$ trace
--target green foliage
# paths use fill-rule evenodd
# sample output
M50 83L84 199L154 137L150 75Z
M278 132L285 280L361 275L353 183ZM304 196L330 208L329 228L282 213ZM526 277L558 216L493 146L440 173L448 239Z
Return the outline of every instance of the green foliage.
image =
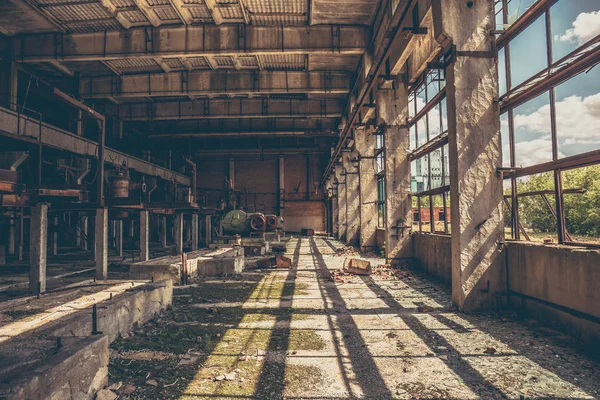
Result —
M564 193L563 198L567 232L571 234L597 237L600 236L600 164L562 172L563 190L574 189L583 189L585 193ZM519 215L522 225L536 232L548 233L557 231L557 222L541 195L519 197ZM552 172L530 176L520 180L517 185L519 194L547 190L554 192L554 180ZM556 207L554 194L546 194L545 196L552 209ZM509 211L506 211L507 223L510 219ZM504 194L509 194L511 190L507 190Z

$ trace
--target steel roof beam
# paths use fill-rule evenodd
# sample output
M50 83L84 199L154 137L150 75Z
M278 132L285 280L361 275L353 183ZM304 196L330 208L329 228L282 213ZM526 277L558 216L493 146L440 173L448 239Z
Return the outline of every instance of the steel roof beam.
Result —
M53 60L74 61L103 61L127 58L186 57L243 54L363 54L370 39L371 29L366 27L322 25L305 27L224 25L226 24L175 27L137 28L124 31L64 34L36 34L13 37L14 60L25 62L48 62Z
M191 95L215 96L224 95L292 94L297 93L340 94L349 93L352 75L348 73L323 71L303 72L257 71L233 70L221 70L217 71L189 71L153 74L114 76L93 78L81 78L79 92L81 97L89 99L98 98L124 98Z

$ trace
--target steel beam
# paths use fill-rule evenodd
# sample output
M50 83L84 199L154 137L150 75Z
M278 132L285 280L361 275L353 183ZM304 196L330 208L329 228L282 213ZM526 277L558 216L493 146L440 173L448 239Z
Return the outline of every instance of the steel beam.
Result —
M350 91L351 73L322 71L308 72L252 71L236 71L219 71L189 71L155 74L133 75L114 77L83 78L80 82L79 93L84 98L125 98L189 95L203 95L207 96L230 95L287 94L300 93L333 94L345 94Z
M312 26L245 26L237 25L206 25L131 29L124 31L64 34L38 34L21 36L13 39L14 58L23 62L48 62L53 60L74 61L102 61L126 58L187 57L240 54L363 54L370 40L370 27L326 25ZM242 29L245 40L240 40Z
M104 114L126 121L149 121L199 119L229 119L252 118L283 118L288 117L311 118L320 118L341 117L346 103L343 99L310 99L306 100L290 99L242 98L235 99L201 99L169 102L141 103L131 103L120 105L106 105Z

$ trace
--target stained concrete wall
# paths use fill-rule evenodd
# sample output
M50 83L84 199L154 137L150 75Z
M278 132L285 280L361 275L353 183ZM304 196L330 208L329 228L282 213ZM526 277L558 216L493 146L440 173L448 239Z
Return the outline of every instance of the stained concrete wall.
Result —
M294 232L306 227L323 232L326 228L326 217L323 199L323 190L318 184L323 174L327 159L324 154L289 154L284 156L283 180L285 193L284 210L285 229ZM251 212L257 212L279 214L280 201L279 190L279 155L273 155L261 156L233 156L235 190L242 191L240 206ZM228 175L229 163L228 158L218 157L204 157L198 164L198 173L197 180L199 193L207 198L207 206L212 207L217 206L221 198L225 199L225 180Z
M600 319L600 293L595 286L600 280L600 250L596 250L564 246L551 246L540 244L520 242L508 242L500 257L506 261L508 277L508 287L510 291L518 293L594 316ZM532 300L523 299L517 295L511 295L510 300L511 307L522 312L525 317L533 318L557 329L591 343L600 341L600 324L577 317L551 306ZM421 233L412 233L413 254L418 268L451 285L452 270L451 265L451 236Z
M600 293L597 289L597 285L600 280L600 250L595 250L561 246L551 246L539 244L509 242L506 247L509 282L509 290L583 312L600 318ZM526 314L556 328L591 342L600 341L600 324L570 315L570 314L530 300L524 300ZM520 298L512 297L510 302L518 308L522 305Z
M441 280L446 283L451 284L452 274L452 267L451 262L452 258L451 243L451 237L447 235L443 235L417 232L411 235L413 255L419 268L425 271L429 274Z

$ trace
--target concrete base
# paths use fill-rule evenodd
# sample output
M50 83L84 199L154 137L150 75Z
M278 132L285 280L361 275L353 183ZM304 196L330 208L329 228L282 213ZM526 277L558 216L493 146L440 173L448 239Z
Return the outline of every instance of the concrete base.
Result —
M0 315L0 382L7 383L10 388L9 399L61 399L65 398L84 399L93 399L97 391L107 384L108 344L121 335L127 334L136 326L145 324L172 303L172 286L170 281L151 283L139 283L119 281L110 286L78 288L46 295L41 298L16 299L2 303ZM96 335L92 335L93 324L92 309L96 305ZM16 314L25 316L10 318ZM11 314L2 314L10 310Z
M0 377L1 381L8 382L9 392L4 398L9 400L26 399L34 400L55 399L67 399L90 400L94 399L97 392L108 384L108 363L109 359L108 338L103 335L80 338L73 338L71 343L63 343L61 348L56 350L56 354L51 356L36 366L31 366L26 369L14 371L13 375Z
M243 247L232 247L216 249L205 249L193 252L187 253L187 266L188 276L191 281L202 276L224 275L237 274L242 273L244 262ZM165 256L148 261L134 264L130 266L130 279L137 280L169 280L175 285L180 285L182 276L182 260L181 256Z
M448 284L451 284L452 276L452 259L451 238L449 235L429 234L416 232L411 235L412 242L413 256L419 268L425 271L432 276Z

